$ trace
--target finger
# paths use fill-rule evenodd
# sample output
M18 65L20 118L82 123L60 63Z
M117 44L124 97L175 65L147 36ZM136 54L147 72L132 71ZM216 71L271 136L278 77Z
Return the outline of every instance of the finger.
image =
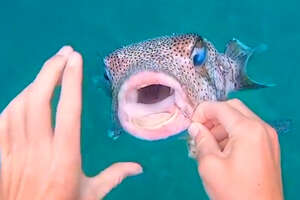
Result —
M206 127L198 123L192 123L188 130L190 135L195 138L196 138L195 143L196 141L196 154L198 162L200 162L203 157L210 154L218 155L220 153L220 149L216 140Z
M1 193L4 197L5 196L9 194L9 190L11 171L9 166L10 166L12 156L9 156L10 152L10 138L8 133L9 131L7 123L7 112L6 109L4 113L3 111L0 116L0 147L1 159L0 178ZM3 160L5 160L5 163L3 163ZM2 180L7 180L5 181Z
M246 119L246 117L241 113L237 110L233 108L229 105L223 102L203 102L198 106L196 111L193 117L192 121L197 122L203 123L210 120L217 120L224 128L229 135L230 136L231 134L235 134L234 129L238 126L242 124Z
M82 58L80 54L76 52L73 52L69 59L63 75L62 82L62 87L56 115L56 122L54 142L58 147L57 151L61 152L61 151L72 154L74 152L80 153L80 132L81 124L82 90Z
M10 180L16 180L9 184L9 193L12 199L16 199L16 196L20 181L19 177L21 177L22 170L20 170L20 166L24 165L24 150L27 148L26 143L27 141L25 131L25 121L26 123L25 114L25 103L24 100L26 99L21 96L26 96L26 92L22 93L12 101L12 103L7 110L7 121L9 129L9 133L10 143L9 151L12 153L11 160L11 166L9 167L10 171L9 170L10 176ZM6 173L8 172L4 172L2 173Z
M4 113L0 113L0 148L1 146L1 142L4 135L6 135L7 131L7 126L6 119L3 114Z
M15 146L19 146L18 142L24 140L25 138L24 126L25 120L25 105L26 97L28 94L28 87L26 87L23 91L14 98L3 111L0 115L0 147L5 145L5 148L3 148L4 152L8 151L9 140L10 141L14 141Z
M0 148L2 155L2 159L3 157L3 155L7 154L9 150L9 139L7 123L7 118L5 113L1 113L0 118Z
M61 76L66 64L69 57L73 52L74 50L69 46L63 46L57 53L57 54L44 63L44 65L34 81L31 87L32 92L35 92L32 95L42 99L45 101L50 101L52 96L53 91L56 86L57 83L61 77Z
M273 139L274 138L274 134L269 134L275 132L273 131L269 128L270 126L264 121L253 112L245 105L240 100L236 99L233 99L226 102L227 103L239 111L247 117L251 119L253 119L264 124L266 127L268 131L267 131L269 136ZM277 135L276 133L275 135Z
M261 119L253 112L241 101L238 99L234 99L226 101L227 105L228 104L239 111L240 112L247 117L261 121Z
M219 142L225 139L226 138L228 138L228 134L225 129L222 125L218 125L214 127L210 130L210 131L217 141L218 142Z
M0 175L1 181L0 179L1 187L1 188L3 196L9 196L10 190L11 179L12 173L11 167L12 161L12 156L10 155L5 155L2 151L1 153L1 157L2 161L0 171Z
M215 126L215 123L211 120L209 121L207 121L203 123L204 126L210 130L211 129Z
M60 78L65 67L66 62L69 55L73 50L70 46L65 46L53 57L46 62L37 76L33 83L28 87L29 93L27 101L28 101L27 115L28 123L27 130L28 138L33 138L29 140L36 143L39 143L40 138L48 136L49 140L52 136L51 111L51 107L50 102L55 88L57 83Z
M17 187L18 182L11 182L11 180L17 180L20 175L18 168L19 169L21 165L20 164L23 157L13 156L13 154L19 155L23 153L26 141L25 134L25 118L24 95L24 91L20 94L13 100L11 102L2 115L3 118L5 115L5 119L0 118L0 126L2 127L0 131L1 136L0 139L0 153L5 161L3 169L0 166L2 177L7 181L3 185L3 191L12 196L13 200L14 198L15 190ZM1 165L1 160L0 161L0 165Z
M8 191L8 187L6 182L3 182L3 180L7 180L3 178L8 176L9 178L9 173L8 175L7 170L4 166L3 168L3 160L6 156L8 153L8 148L9 144L8 143L7 130L7 126L6 119L3 113L1 113L0 116L0 197L5 195ZM8 162L7 160L4 162Z
M229 140L229 138L225 138L225 139L221 141L218 143L221 150L222 152L224 150Z
M265 127L267 131L267 133L270 139L272 144L272 148L275 156L274 155L276 163L280 163L280 147L278 138L278 134L275 129L270 126L271 125L265 124Z
M26 114L26 109L25 105L26 103L27 89L26 87L22 93L21 93L11 102L6 111L7 113L7 122L9 129L9 133L7 133L11 139L12 141L11 146L13 150L18 151L18 150L23 148L26 143L25 125L26 119L25 120Z
M108 168L103 171L98 175L96 177L90 178L89 179L85 189L86 190L84 196L90 196L95 195L95 199L101 199L115 187L121 183L126 177L141 174L143 171L142 167L139 164L130 162L126 162L122 163L116 163L112 165Z
M13 156L14 153L18 155L23 153L26 141L25 132L25 101L27 93L27 88L25 88L18 96L14 98L0 115L0 150L1 158L4 162L1 167L1 160L0 161L0 182L3 180L7 180L2 185L3 192L13 195L16 188L14 184L9 180L16 180L21 175L16 169L20 168L20 160L22 160L22 156ZM18 184L18 182L15 183ZM14 198L14 196L11 197Z

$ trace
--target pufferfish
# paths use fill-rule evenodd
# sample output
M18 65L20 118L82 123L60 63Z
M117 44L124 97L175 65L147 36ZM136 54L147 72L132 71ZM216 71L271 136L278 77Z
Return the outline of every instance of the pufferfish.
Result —
M146 140L155 140L164 139L177 134L187 129L190 124L193 113L198 104L204 101L220 101L225 100L230 92L236 90L251 89L255 89L267 87L267 85L258 83L250 79L246 73L246 67L249 57L253 54L254 50L245 45L236 39L232 39L226 46L224 53L219 53L211 42L197 34L182 34L155 38L127 46L116 50L109 55L104 59L105 67L105 77L110 83L112 99L113 120L116 124L111 136L119 136L121 127L130 134L138 138Z

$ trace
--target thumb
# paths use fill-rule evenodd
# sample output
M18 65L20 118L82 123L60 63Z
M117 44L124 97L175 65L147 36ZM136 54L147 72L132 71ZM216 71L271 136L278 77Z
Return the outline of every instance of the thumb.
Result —
M192 123L188 130L188 131L191 136L191 137L195 139L196 147L196 154L198 162L200 162L201 159L207 155L212 154L216 155L220 153L221 151L215 138L212 134L206 127L199 123Z
M131 162L120 162L112 165L104 170L98 175L95 177L91 178L87 178L85 186L85 195L86 199L101 199L115 187L120 184L123 180L124 179L129 176L137 175L143 172L142 168L139 164ZM92 198L90 197L93 196Z

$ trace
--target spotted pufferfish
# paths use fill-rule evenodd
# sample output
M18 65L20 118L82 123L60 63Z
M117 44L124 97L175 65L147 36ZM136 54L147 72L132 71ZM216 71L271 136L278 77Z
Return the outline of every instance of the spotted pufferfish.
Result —
M155 140L164 139L177 134L187 129L191 122L191 118L196 107L203 101L220 101L225 100L231 91L247 89L255 89L267 87L268 85L258 83L250 79L246 73L246 67L249 57L253 54L254 50L235 39L231 39L226 46L224 53L219 53L211 42L197 34L182 34L155 38L127 46L116 50L104 58L105 68L105 78L109 81L112 98L112 112L114 128L111 132L111 137L118 137L123 129L130 134L138 138L146 140Z

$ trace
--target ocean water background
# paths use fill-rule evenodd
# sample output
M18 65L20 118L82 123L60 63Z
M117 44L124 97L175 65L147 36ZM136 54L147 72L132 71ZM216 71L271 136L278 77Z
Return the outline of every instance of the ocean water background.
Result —
M184 1L180 0L169 1L165 0L140 1L136 0L127 1L123 0L105 1L98 0L82 1L61 1L55 0L49 1L27 0L6 1L0 0L0 86L1 90L0 105L1 110L35 77L44 61L59 49L62 45L69 44L84 55L84 98L82 126L82 150L83 168L87 175L93 176L114 162L121 161L136 161L144 165L144 174L127 179L109 194L105 199L207 199L197 171L196 163L188 158L185 140L178 138L154 142L141 141L125 133L115 142L106 135L110 124L110 98L100 89L101 84L94 81L103 74L103 57L111 51L124 45L154 37L176 33L196 32L211 40L219 50L223 51L227 41L234 37L253 47L263 44L267 45L267 51L255 55L248 65L248 74L257 81L277 84L276 87L260 90L233 93L230 97L236 97L242 100L262 118L267 120L291 118L294 123L292 131L279 137L282 151L282 165L285 199L299 199L298 193L300 174L299 144L300 139L299 86L300 71L299 67L300 23L299 1L293 0L280 1L276 0L247 1L233 0L224 1L218 0L203 1L199 0Z

